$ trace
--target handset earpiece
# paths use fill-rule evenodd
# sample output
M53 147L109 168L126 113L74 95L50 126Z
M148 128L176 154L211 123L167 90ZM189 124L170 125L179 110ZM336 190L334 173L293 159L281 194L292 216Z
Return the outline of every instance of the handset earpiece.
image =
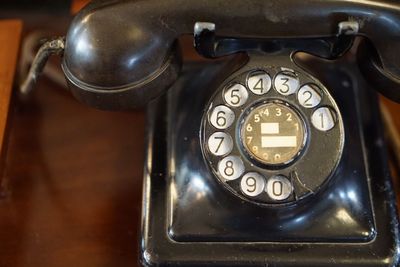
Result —
M157 27L149 28L150 19L136 18L132 2L98 1L90 4L79 13L73 21L67 34L62 67L73 95L80 101L97 108L110 110L121 109L126 109L143 106L153 99L161 95L178 77L181 67L181 58L179 45L175 37Z
M77 99L84 103L96 108L108 110L120 110L141 107L162 94L175 82L179 75L181 68L181 58L179 44L175 43L171 49L167 53L166 58L161 64L153 69L144 67L140 70L144 72L149 71L142 77L133 75L136 70L131 70L129 62L118 66L113 65L115 70L110 70L111 73L119 72L119 75L104 75L104 72L100 73L94 69L84 68L80 71L76 72L89 79L80 79L76 77L69 67L67 59L71 54L67 53L63 60L62 67L72 93ZM101 59L97 62L93 62L88 64L101 65L107 64ZM71 58L75 62L80 60ZM77 54L71 53L75 56ZM97 61L97 59L92 60Z

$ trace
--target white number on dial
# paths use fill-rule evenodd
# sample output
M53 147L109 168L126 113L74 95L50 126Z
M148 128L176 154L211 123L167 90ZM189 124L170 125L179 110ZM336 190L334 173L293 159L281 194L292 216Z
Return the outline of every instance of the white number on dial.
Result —
M239 84L235 84L230 87L226 89L224 94L224 98L227 104L233 107L238 107L242 105L246 102L248 98L248 94L247 90L243 85Z
M270 77L266 72L262 71L256 71L249 76L247 83L248 87L254 94L258 95L262 95L266 93L270 90L272 82Z
M294 74L287 72L282 72L277 75L274 80L274 86L278 93L279 93L286 96L292 94L296 92L299 86L299 82L298 78Z
M235 116L234 112L229 108L225 106L221 105L216 107L215 107L212 112L210 117L210 121L213 126L218 129L225 129L232 125L233 121L234 123Z
M299 90L297 96L299 102L303 107L308 108L312 108L317 106L321 101L321 97L320 92L315 85L303 85Z
M285 177L281 175L277 175L277 176L272 177L267 181L266 190L267 193L271 199L276 200L282 200L287 199L290 195L292 193L293 189L291 182Z
M244 171L244 166L242 161L239 157L235 156L230 156L223 158L218 164L218 171L219 173L224 179L229 180L234 180L240 177Z
M231 152L233 147L233 143L232 139L230 135L223 132L215 132L209 137L208 142L208 147L211 153L217 156L222 156L227 154Z
M312 113L311 119L313 126L317 129L321 131L327 131L331 129L335 126L335 123L336 117L334 113L330 108L326 107L321 107L314 111L313 115Z
M255 172L249 172L242 177L241 182L241 189L243 193L249 196L253 197L258 195L264 191L265 183L264 177L259 174Z

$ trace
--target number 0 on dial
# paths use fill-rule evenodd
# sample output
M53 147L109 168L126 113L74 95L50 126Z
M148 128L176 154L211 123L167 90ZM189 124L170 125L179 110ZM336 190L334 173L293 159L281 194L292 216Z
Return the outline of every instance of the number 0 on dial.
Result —
M266 191L270 198L274 200L283 200L287 198L292 194L293 188L291 183L286 177L281 175L276 175L278 176L271 177L268 181L266 187Z

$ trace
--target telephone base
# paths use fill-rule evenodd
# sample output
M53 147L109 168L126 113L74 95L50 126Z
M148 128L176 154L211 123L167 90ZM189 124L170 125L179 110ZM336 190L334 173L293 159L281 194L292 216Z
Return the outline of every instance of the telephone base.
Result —
M379 108L376 96L359 74L354 64L344 60L333 64L310 57L308 66L313 66L309 70L329 88L343 115L346 136L342 159L328 186L309 201L303 202L288 208L267 208L249 203L228 193L216 181L206 164L201 153L199 135L201 119L208 100L220 82L231 73L225 63L200 63L186 64L181 77L165 96L152 102L148 109L147 160L145 164L142 219L141 262L145 266L320 266L396 266L399 262L399 228L395 199L387 163L387 159L379 113Z

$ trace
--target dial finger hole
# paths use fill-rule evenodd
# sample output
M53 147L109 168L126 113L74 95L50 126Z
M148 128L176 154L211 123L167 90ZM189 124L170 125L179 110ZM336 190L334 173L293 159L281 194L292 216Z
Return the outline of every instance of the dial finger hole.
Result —
M233 141L230 135L226 133L222 132L216 132L211 135L208 140L208 145L209 151L213 154L217 156L222 156L228 154L232 151L233 145Z
M332 129L335 125L336 121L336 114L331 108L327 107L321 107L314 111L311 117L311 119L313 126L317 129L321 131L328 131Z
M274 82L274 86L277 92L283 95L287 96L292 94L296 92L299 87L299 80L295 74L291 72L281 72L275 77Z
M234 84L226 89L224 95L224 99L226 103L230 106L235 107L239 107L243 105L247 101L248 97L248 92L246 88L243 85L239 84Z
M263 176L258 173L254 172L249 172L242 177L241 182L241 190L244 194L248 196L253 197L257 196L263 192L265 187L265 180Z
M248 87L253 93L257 95L261 95L265 94L270 90L272 83L271 78L267 72L263 71L255 71L249 75L249 79L248 77L247 82Z
M315 85L310 84L306 84L300 88L297 94L297 97L298 101L303 107L308 108L313 108L320 104L321 100L321 90Z
M220 129L225 129L231 126L235 119L235 115L233 111L229 108L223 105L222 105L215 107L212 112L210 118L210 122L215 128Z
M244 166L242 161L239 157L235 156L228 156L221 160L218 164L218 171L221 176L225 179L228 180L233 180L237 179L241 176L244 171Z
M285 176L281 175L276 175L267 180L266 191L270 198L274 200L284 200L288 198L291 194L293 190L293 187L291 183Z

